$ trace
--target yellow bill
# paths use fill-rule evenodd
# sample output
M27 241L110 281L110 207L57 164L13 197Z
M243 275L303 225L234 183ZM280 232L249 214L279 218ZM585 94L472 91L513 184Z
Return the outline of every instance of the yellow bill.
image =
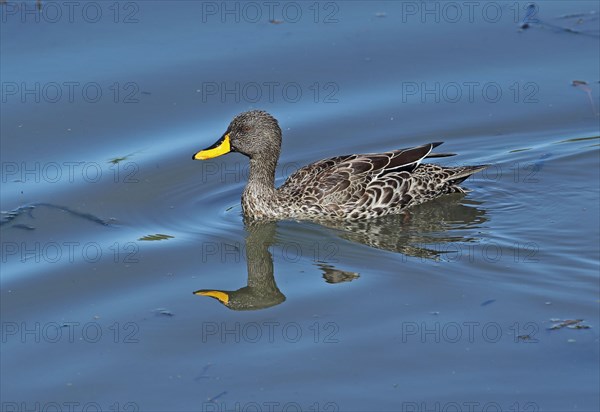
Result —
M224 304L228 304L229 300L229 295L226 293L220 291L216 291L212 290L214 291L200 291L194 292L194 294L199 295L212 297L217 299L223 303Z
M209 159L223 155L231 151L230 141L230 137L227 132L224 136L211 146L207 148L196 153L193 157L194 160L204 160Z

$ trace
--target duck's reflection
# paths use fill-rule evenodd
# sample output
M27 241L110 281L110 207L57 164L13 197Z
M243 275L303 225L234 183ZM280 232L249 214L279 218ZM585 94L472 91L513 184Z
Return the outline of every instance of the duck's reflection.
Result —
M322 263L318 263L317 266L321 269L323 273L323 277L327 283L333 284L334 283L349 282L359 277L359 273L340 270L329 264Z
M470 229L479 227L487 220L484 209L477 207L482 203L473 201L466 201L461 193L434 200L408 210L401 214L363 221L322 221L320 225L337 231L340 238L370 246L379 249L400 253L407 257L413 257L429 259L440 259L448 250L448 245L457 242L475 242L476 238L465 234L474 232ZM228 308L234 310L256 310L271 307L281 303L286 299L275 283L273 257L268 249L276 243L277 222L244 221L247 236L245 241L248 277L247 286L234 291L207 289L197 290L194 294L215 298ZM317 262L327 283L349 282L359 278L359 274L338 269L329 262ZM285 240L279 239L277 244Z
M244 222L247 234L245 242L246 249L248 280L246 286L234 291L210 290L197 290L194 294L213 297L217 299L228 308L235 310L254 310L266 308L282 303L286 299L275 283L273 259L269 248L275 241L276 222Z
M344 239L379 249L394 252L401 253L407 257L438 259L443 255L454 249L448 245L457 242L473 242L477 240L471 236L465 236L461 230L477 227L487 220L484 210L478 207L482 202L471 201L465 202L463 194L453 194L445 197L432 200L426 203L409 209L401 214L385 216L380 218L360 221L319 222L324 226L339 230L339 236Z

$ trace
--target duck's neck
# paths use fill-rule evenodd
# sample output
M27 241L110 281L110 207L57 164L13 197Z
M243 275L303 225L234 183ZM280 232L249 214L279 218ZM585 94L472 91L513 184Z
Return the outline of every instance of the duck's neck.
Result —
M244 214L251 217L261 218L272 217L273 210L276 202L275 177L275 171L277 162L262 158L250 158L250 167L249 178L242 197L242 206L244 210Z
M262 158L250 158L250 167L248 185L257 188L261 188L275 190L275 171L277 162Z

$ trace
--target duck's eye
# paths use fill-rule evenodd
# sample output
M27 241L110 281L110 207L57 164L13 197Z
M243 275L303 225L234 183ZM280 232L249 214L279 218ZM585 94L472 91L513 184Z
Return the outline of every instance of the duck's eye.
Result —
M241 128L242 133L246 133L250 132L251 128L249 125L243 125Z

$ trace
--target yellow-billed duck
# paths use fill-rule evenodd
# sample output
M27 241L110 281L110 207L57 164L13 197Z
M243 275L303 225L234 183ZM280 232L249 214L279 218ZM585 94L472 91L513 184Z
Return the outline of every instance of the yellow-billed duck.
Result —
M448 193L465 192L459 185L472 174L485 169L487 165L447 167L421 162L426 158L449 156L453 154L433 154L432 150L443 143L438 142L380 153L344 155L321 160L303 167L292 174L279 188L275 187L275 172L281 149L282 133L276 119L265 111L254 110L239 114L234 118L221 138L211 146L194 154L193 159L200 160L210 159L231 152L241 153L250 159L250 170L248 182L244 190L241 203L244 216L251 219L307 219L311 220L328 219L363 219L398 213L410 206L416 205Z

